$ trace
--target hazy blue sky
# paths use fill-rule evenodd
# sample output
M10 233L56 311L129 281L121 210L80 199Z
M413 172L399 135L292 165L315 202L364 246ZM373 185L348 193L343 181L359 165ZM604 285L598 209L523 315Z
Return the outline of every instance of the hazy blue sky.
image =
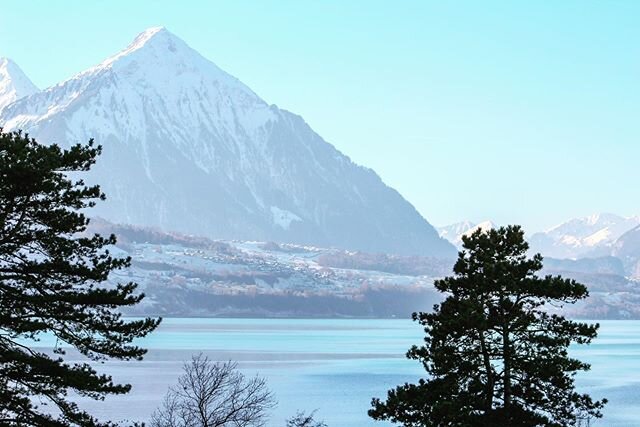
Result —
M569 218L606 210L626 215L640 214L640 1L509 1L287 1L128 1L2 1L0 21L0 55L14 59L40 88L72 76L124 47L140 32L151 26L163 25L222 68L239 78L268 102L302 115L321 136L359 163L375 169L387 183L400 191L430 222L439 225L465 219L524 224L531 232Z

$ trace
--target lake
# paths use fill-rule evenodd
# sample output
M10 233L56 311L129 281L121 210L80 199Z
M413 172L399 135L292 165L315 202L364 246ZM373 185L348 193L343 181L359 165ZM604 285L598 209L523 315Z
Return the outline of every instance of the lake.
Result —
M384 397L389 388L407 381L415 382L424 372L418 362L405 359L404 354L411 345L421 343L422 329L410 320L274 319L165 319L158 331L140 342L151 351L143 362L107 362L99 368L113 374L116 379L133 385L132 393L123 397L110 397L104 402L82 402L85 407L104 419L119 420L125 419L144 421L160 402L168 386L174 383L181 372L183 362L201 351L214 360L236 360L245 374L252 375L258 373L266 378L279 403L268 426L284 426L284 420L294 414L297 409L308 410L318 409L317 415L331 427L361 427L390 425L370 420L366 413L373 396ZM605 410L605 418L591 425L602 426L637 426L640 413L640 321L601 321L600 337L590 346L571 349L573 355L592 364L592 372L579 374L577 383L581 391L587 391L595 397L607 397L610 401Z

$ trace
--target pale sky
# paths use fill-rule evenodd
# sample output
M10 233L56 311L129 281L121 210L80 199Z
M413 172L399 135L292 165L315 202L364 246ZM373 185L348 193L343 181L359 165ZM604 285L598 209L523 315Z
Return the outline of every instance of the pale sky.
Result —
M640 0L469 1L241 1L20 1L4 0L0 6L0 55L12 58L41 89L96 64L126 46L140 31L152 26L164 26L223 69L239 78L268 102L301 115L324 138L356 162L376 170L385 182L399 191L435 226L467 219L523 224L529 232L552 226L570 217L605 211L625 215L640 214Z

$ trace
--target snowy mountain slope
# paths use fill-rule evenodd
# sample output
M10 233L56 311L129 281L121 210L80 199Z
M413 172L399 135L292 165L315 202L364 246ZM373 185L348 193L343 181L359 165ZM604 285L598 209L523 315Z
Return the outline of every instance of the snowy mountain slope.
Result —
M38 88L34 85L18 66L11 60L7 58L0 58L0 111L5 107L17 100L37 92Z
M581 218L572 219L546 231L532 235L529 240L533 250L548 256L559 258L578 258L586 256L600 256L609 254L615 241L628 231L640 225L640 216L625 217L607 213L603 213Z
M437 229L441 237L446 239L458 248L462 248L462 237L469 235L479 229L486 231L495 228L496 226L492 221L486 221L479 223L474 223L470 221L464 221L445 226Z
M389 253L452 256L455 250L400 194L385 185L373 171L355 164L314 132L300 117L265 102L245 85L220 69L163 28L154 28L141 33L129 47L99 64L55 86L15 102L0 112L0 122L7 129L23 129L44 143L69 144L95 138L105 149L89 181L100 183L109 200L97 208L95 213L112 221L151 226L225 239L269 240Z

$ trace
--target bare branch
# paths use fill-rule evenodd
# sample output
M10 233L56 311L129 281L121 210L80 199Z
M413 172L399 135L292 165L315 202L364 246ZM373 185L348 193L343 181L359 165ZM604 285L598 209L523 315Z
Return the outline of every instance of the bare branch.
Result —
M265 379L260 377L247 378L239 371L235 362L214 362L200 353L184 365L184 373L178 380L178 384L170 389L161 406L152 416L150 427L263 427L268 419L268 411L276 405L274 397L267 387Z

